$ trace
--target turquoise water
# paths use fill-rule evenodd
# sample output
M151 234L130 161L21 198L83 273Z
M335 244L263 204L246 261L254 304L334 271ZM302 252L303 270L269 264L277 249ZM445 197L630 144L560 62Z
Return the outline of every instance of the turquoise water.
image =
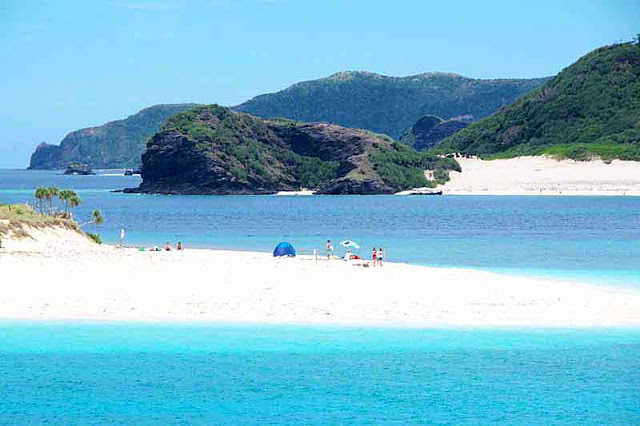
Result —
M600 284L640 288L640 197L547 197L543 196L511 197L474 196L414 197L383 196L305 197L246 196L223 197L207 196L161 196L112 193L113 189L137 186L140 177L108 176L65 176L58 172L40 172L0 170L0 202L17 202L32 201L33 188L44 184L77 189L84 201L75 215L81 221L88 219L92 208L101 208L106 219L105 225L86 229L101 233L105 242L116 242L121 228L127 229L126 243L133 245L162 245L166 242L182 241L189 247L201 247L269 251L280 241L288 240L302 253L312 253L314 248L322 251L327 238L337 241L352 239L362 244L361 254L368 256L372 246L385 246L388 260L447 267L478 268L512 274L577 280Z
M61 423L65 424L180 423L236 424L403 424L432 423L465 424L637 424L640 420L640 330L420 330L369 328L329 328L286 326L135 325L128 324L52 323L0 323L0 424Z
M640 424L640 329L448 329L348 328L246 325L39 322L0 322L0 424L424 424ZM116 242L121 227L128 229L127 244L155 245L183 240L188 246L268 251L280 240L290 240L301 252L323 247L325 238L357 240L367 255L371 245L384 245L391 260L449 267L471 267L511 274L584 281L604 285L640 288L640 198L622 197L294 197L255 196L219 197L128 195L109 191L138 185L139 178L118 176L64 176L57 172L0 171L0 203L30 201L34 187L47 185L76 189L85 201L76 211L78 221L87 220L92 209L101 208L106 219L105 225L88 229L101 233L107 242Z

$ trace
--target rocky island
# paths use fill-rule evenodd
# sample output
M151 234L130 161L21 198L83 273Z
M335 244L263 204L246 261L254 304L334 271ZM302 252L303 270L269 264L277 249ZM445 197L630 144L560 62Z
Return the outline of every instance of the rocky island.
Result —
M95 175L91 168L86 164L80 163L70 163L66 168L64 174L67 175Z
M142 157L142 184L137 188L126 189L125 192L181 194L270 194L282 191L296 191L306 187L320 194L387 194L416 187L434 186L447 180L449 170L460 170L456 160L418 152L383 135L326 123L304 123L281 119L263 119L215 105L196 107L173 116L166 122L161 131L152 136ZM429 170L431 179L427 179L425 170Z

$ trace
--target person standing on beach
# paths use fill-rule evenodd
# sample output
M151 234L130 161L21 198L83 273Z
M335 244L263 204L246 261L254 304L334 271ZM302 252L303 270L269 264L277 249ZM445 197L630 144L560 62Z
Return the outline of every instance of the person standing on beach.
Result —
M377 251L375 247L373 247L372 252L372 266L376 266L377 262Z
M334 249L331 243L331 241L329 238L326 243L327 260L328 259L330 259L332 255Z
M377 252L377 257L378 265L382 267L383 265L384 253L382 247L380 247Z

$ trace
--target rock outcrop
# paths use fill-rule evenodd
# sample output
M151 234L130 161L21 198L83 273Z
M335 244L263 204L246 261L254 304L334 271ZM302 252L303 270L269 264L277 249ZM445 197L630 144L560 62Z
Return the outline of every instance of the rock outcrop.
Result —
M149 140L146 152L142 156L142 184L137 188L124 190L130 192L182 194L270 194L280 191L292 191L307 188L323 194L369 194L392 193L410 187L430 185L424 174L424 169L454 169L458 167L456 161L419 153L387 137L360 130L346 128L328 123L301 123L288 120L267 120L240 113L215 105L194 108L171 117L160 131Z
M66 168L64 174L67 175L96 175L87 164L77 163L70 163Z
M439 117L431 115L425 115L419 119L416 123L407 130L400 139L400 141L409 145L419 151L425 151L430 149L437 145L440 141L454 134L469 125L471 119L463 117L445 120Z

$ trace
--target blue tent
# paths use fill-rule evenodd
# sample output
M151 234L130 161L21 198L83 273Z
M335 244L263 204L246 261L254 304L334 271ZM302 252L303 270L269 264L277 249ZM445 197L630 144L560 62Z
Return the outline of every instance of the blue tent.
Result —
M276 246L274 250L273 255L275 257L289 256L294 257L296 256L296 252L294 248L290 243L286 242L281 242Z

